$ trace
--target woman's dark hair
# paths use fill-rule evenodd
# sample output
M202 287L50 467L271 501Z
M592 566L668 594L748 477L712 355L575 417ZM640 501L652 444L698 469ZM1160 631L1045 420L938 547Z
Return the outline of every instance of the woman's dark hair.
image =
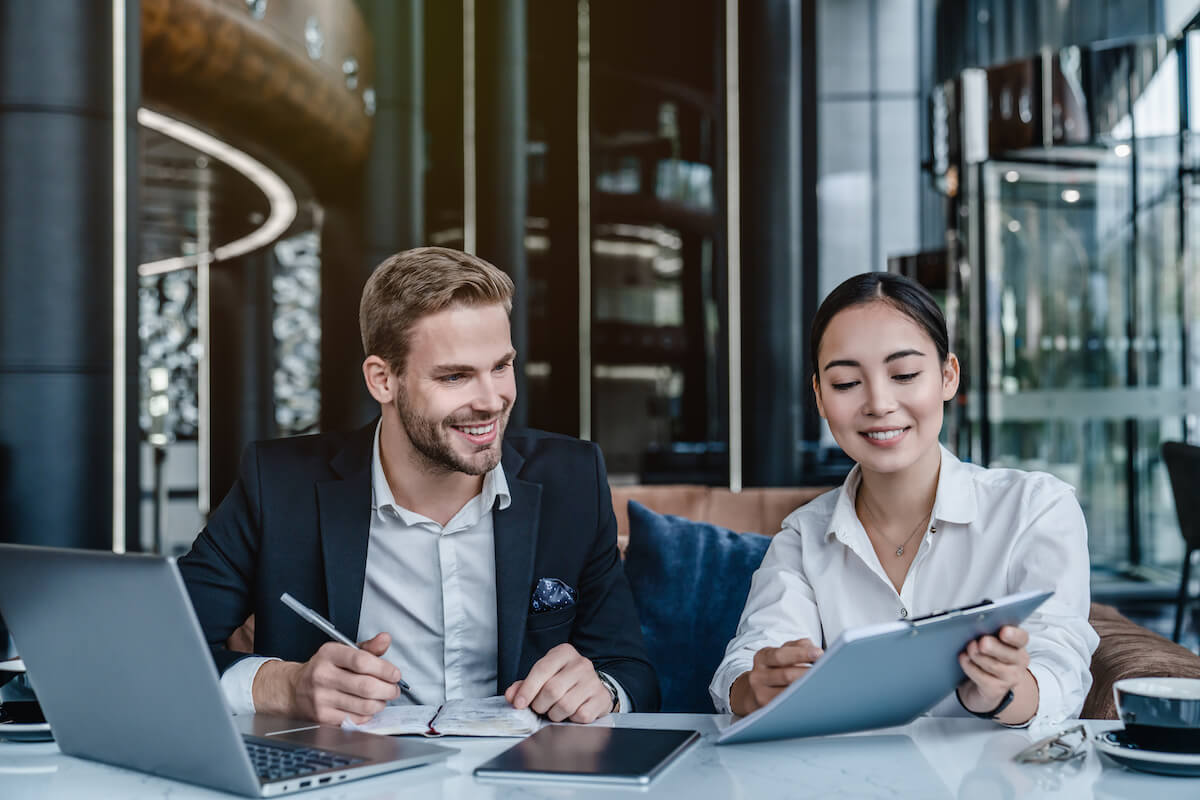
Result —
M940 363L944 363L949 353L949 339L945 318L936 301L924 287L907 277L887 272L866 272L849 278L836 287L822 302L815 315L810 336L811 361L814 375L819 379L818 351L824 334L831 320L840 312L848 308L874 302L886 302L910 318L929 335L935 345Z

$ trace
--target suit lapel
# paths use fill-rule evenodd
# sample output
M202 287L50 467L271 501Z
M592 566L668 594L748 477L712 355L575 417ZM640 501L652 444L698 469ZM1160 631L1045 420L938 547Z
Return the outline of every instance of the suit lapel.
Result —
M330 466L339 477L317 483L321 543L324 565L329 617L336 628L353 639L357 637L369 537L372 500L371 487L371 468L375 426L374 422L354 434L347 446L334 457Z
M508 508L493 512L493 521L496 573L498 640L498 688L502 693L516 678L532 588L542 485L523 480L518 477L524 459L506 443L502 462L512 501Z

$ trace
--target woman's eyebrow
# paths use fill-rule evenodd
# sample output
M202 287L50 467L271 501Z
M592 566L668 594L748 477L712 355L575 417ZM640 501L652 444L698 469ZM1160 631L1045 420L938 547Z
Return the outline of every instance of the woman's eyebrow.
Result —
M840 360L829 361L824 367L824 370L828 370L834 367L842 366L853 367L860 367L861 365L858 361L845 359Z
M894 352L885 357L884 363L889 363L895 360L911 356L921 356L925 355L922 351L910 348L903 350ZM828 370L834 367L842 366L856 368L861 367L861 363L855 360L847 359L841 359L828 362L823 369Z
M892 361L911 356L922 356L925 354L915 349L908 349L895 352L889 355L884 359L884 363L889 363Z

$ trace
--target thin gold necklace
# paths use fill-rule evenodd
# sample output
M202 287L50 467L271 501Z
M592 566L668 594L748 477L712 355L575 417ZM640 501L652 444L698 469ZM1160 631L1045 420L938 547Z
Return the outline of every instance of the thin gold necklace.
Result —
M905 549L915 536L920 531L925 527L926 520L930 519L932 515L932 509L929 516L919 520L916 526L903 543L896 548L895 554L898 558L903 556ZM864 508L877 523L879 518L871 507L865 495L862 497ZM876 535L883 540L890 546L892 545L882 533L877 532ZM933 533L936 529L931 524L929 532Z

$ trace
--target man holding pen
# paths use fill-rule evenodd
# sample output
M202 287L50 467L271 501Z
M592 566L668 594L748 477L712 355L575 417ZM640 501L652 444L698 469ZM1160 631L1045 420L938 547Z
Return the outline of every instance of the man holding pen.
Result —
M420 248L385 259L367 282L360 307L364 380L382 415L361 430L257 443L248 448L236 483L179 565L235 712L271 712L336 724L347 718L360 723L401 695L397 682L404 679L424 704L503 693L516 708L528 707L555 720L588 722L615 710L654 711L660 703L656 678L644 652L636 611L617 556L614 518L601 454L593 444L532 430L505 432L515 393L513 350L509 330L512 282L483 259L443 248ZM334 641L279 601L285 591L361 644L357 649ZM253 657L228 649L226 640L252 614Z

